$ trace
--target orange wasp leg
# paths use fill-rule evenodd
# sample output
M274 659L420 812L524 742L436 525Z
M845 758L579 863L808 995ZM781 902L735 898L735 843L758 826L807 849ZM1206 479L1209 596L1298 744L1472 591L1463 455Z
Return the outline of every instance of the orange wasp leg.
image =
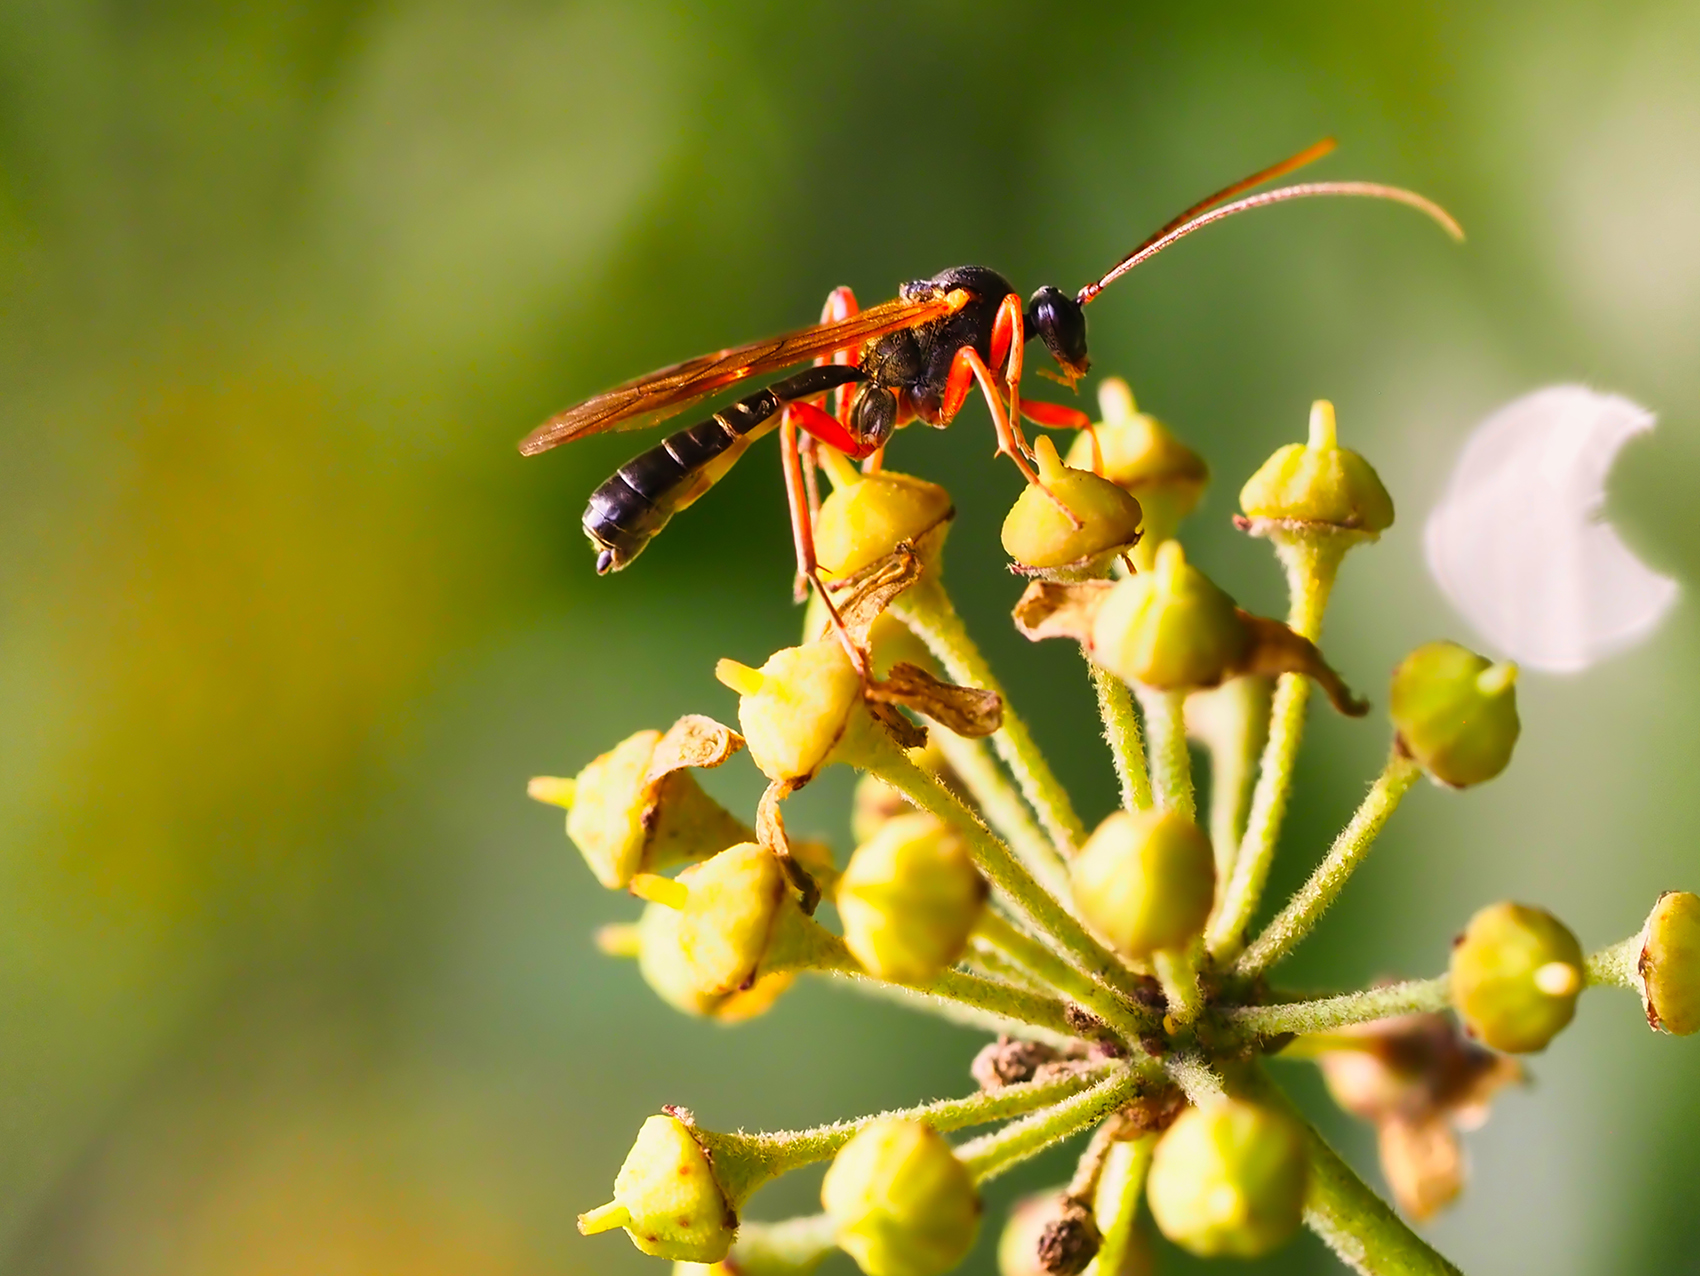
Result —
M799 446L798 425L793 416L805 417L810 410L829 421L835 421L823 411L804 404L790 404L784 409L781 422L781 446L787 499L792 527L798 577L811 585L822 600L834 629L853 665L861 676L868 677L871 672L865 658L848 633L842 616L820 577L813 536L813 526L807 500Z

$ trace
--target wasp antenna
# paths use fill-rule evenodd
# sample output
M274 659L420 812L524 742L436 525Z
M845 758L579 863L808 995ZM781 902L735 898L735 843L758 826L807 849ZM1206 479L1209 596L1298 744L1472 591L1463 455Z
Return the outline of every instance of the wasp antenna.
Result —
M1138 265L1179 240L1210 224L1252 209L1303 198L1323 196L1351 196L1380 199L1403 204L1422 212L1436 222L1455 240L1462 242L1465 237L1462 227L1445 209L1418 193L1402 188L1375 183L1342 181L1299 184L1249 196L1210 210L1156 235L1122 260L1098 281L1082 288L1076 298L1078 305L1088 304L1111 283Z

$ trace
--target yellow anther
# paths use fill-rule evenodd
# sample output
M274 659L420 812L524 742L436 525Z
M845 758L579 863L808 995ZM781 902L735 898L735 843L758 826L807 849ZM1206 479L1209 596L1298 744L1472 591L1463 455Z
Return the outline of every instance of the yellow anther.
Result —
M1519 672L1516 664L1509 662L1500 662L1492 665L1480 673L1476 680L1477 689L1485 696L1496 697L1511 689L1514 685Z
M679 881L655 874L640 873L633 876L629 884L629 891L641 899L677 910L685 909L690 897L690 890Z
M1336 418L1334 406L1331 401L1319 399L1313 403L1310 415L1308 445L1311 450L1334 450L1338 448Z
M1066 469L1054 443L1048 436L1039 436L1035 441L1033 449L1039 475L1042 481L1048 484L1059 482L1066 476Z
M577 1216L578 1229L582 1235L591 1235L613 1230L627 1225L632 1221L628 1208L616 1201L612 1201Z
M575 779L566 777L538 776L528 780L527 793L532 799L571 810L574 802L577 787Z
M759 695L766 685L766 679L760 671L729 658L722 658L716 663L715 676L719 682L743 696Z
M608 955L629 958L637 958L641 951L640 929L636 924L623 923L606 925L598 929L595 935L595 941L599 950Z

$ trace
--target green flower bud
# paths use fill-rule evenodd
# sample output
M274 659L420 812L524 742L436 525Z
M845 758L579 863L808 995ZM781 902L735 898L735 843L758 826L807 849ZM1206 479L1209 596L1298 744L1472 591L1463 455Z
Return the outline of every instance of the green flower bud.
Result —
M1137 498L1143 510L1143 538L1131 553L1137 572L1150 570L1157 545L1173 537L1181 521L1195 509L1210 475L1204 459L1178 439L1157 418L1138 412L1128 383L1119 378L1106 378L1097 388L1102 421L1091 431L1081 431L1067 453L1066 464L1102 475Z
M1240 665L1253 640L1231 599L1188 562L1178 541L1164 541L1157 551L1155 570L1125 579L1107 594L1092 623L1090 647L1094 661L1125 681L1161 690L1177 690L1218 685L1227 673Z
M772 971L758 977L752 986L725 992L706 992L700 987L692 963L687 959L679 941L682 912L661 904L649 904L636 925L608 926L597 933L598 946L612 955L636 958L642 978L663 1001L686 1014L711 1018L723 1023L740 1022L764 1013L793 982L793 973Z
M1176 812L1154 809L1138 812L1115 811L1100 824L1068 866L1074 901L1082 916L1122 954L1141 959L1158 950L1183 948L1204 929L1213 901L1216 880L1212 847L1193 821Z
M921 1121L883 1118L862 1129L840 1150L822 1181L821 1200L836 1227L838 1243L869 1276L936 1276L958 1265L974 1245L982 1207L969 1172L938 1133Z
M1011 1208L1000 1236L997 1249L997 1269L1000 1276L1052 1276L1040 1263L1039 1245L1046 1228L1060 1216L1066 1198L1059 1189L1024 1197Z
M663 983L696 998L723 998L745 988L753 991L761 976L820 964L835 945L833 938L803 913L781 860L772 850L753 842L731 847L703 863L689 867L674 880L644 875L634 878L631 890L653 903L676 911L673 949L669 949ZM657 953L663 952L664 923L650 922L657 927Z
M1508 764L1520 730L1514 690L1516 665L1494 664L1455 643L1433 642L1416 649L1394 670L1389 709L1402 746L1435 780L1453 787L1465 787L1495 778Z
M837 887L836 902L848 947L861 965L872 974L897 983L924 984L958 961L983 910L988 890L960 834L933 814L915 812L886 821L876 836L856 849Z
M1641 995L1650 1026L1684 1037L1700 1030L1700 896L1687 892L1667 892L1660 897L1641 932L1642 945L1638 971Z
M1303 1133L1291 1119L1275 1111L1234 1099L1209 1108L1188 1110L1163 1134L1154 1152L1146 1191L1152 1215L1163 1235L1196 1255L1253 1258L1269 1253L1289 1239L1301 1221L1306 1186L1307 1168Z
M846 577L893 552L901 542L911 542L924 566L936 569L949 524L955 512L948 492L941 486L913 476L883 470L837 487L823 504L813 523L817 562L826 578Z
M1240 499L1245 515L1254 520L1317 525L1362 533L1374 537L1394 523L1394 504L1373 468L1358 453L1338 447L1334 408L1326 399L1313 403L1308 444L1283 446L1244 484Z
M1578 939L1559 920L1543 910L1506 901L1483 909L1474 915L1453 949L1450 962L1452 1003L1469 1030L1489 1046L1510 1053L1540 1052L1572 1019L1578 995L1584 987L1584 958Z
M682 719L666 736L655 730L639 731L585 766L576 778L536 777L527 786L532 798L567 808L566 832L600 882L609 889L623 889L637 873L653 873L706 858L754 833L702 791L687 767L717 765L743 745L735 734L705 718Z
M1033 445L1041 486L1030 485L1017 498L1002 526L1002 546L1019 567L1047 573L1058 571L1081 576L1102 575L1114 557L1129 550L1138 540L1142 514L1140 503L1124 489L1088 470L1065 468L1051 439L1041 435Z
M705 1263L719 1262L729 1252L737 1226L736 1213L719 1186L707 1156L686 1124L670 1114L648 1117L616 1178L613 1201L578 1217L579 1232L588 1235L623 1227L639 1250L661 1258Z
M837 1249L822 1223L827 1221L823 1215L794 1218L774 1223L747 1221L742 1223L731 1251L726 1258L713 1265L678 1262L673 1269L673 1276L811 1276L825 1257Z
M837 637L832 637L777 651L758 671L730 660L721 660L715 670L718 680L740 693L739 717L752 757L761 770L772 780L802 782L812 777L842 749L853 753L878 728L863 703L863 681Z
M935 662L924 641L915 635L904 623L889 612L882 612L869 627L867 640L870 670L878 677L885 677L894 663L905 662L930 670L935 669ZM807 642L836 636L820 592L811 590L803 627L803 642Z

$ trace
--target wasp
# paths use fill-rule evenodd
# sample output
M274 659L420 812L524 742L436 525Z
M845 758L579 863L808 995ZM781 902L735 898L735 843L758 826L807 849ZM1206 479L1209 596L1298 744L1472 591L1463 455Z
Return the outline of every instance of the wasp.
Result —
M1311 182L1243 195L1330 152L1336 143L1325 140L1216 192L1175 217L1072 296L1052 284L1037 289L1025 305L1008 280L987 266L961 266L901 286L897 299L861 311L849 287L832 291L818 324L776 337L710 353L629 381L557 414L520 442L527 457L592 434L652 426L717 393L758 377L810 362L813 366L761 388L635 457L593 492L582 521L601 575L627 567L676 514L704 495L755 440L778 426L800 579L820 587L810 522L816 506L812 451L822 444L875 468L893 431L916 420L939 429L950 424L977 385L991 410L1000 455L1009 455L1030 483L1039 483L1020 421L1051 428L1090 428L1085 412L1022 396L1023 347L1036 334L1060 371L1052 376L1072 389L1089 368L1084 309L1118 278L1187 235L1242 211L1311 196L1362 196L1403 203L1429 215L1458 240L1463 233L1450 214L1415 192L1371 182ZM823 406L835 391L836 410Z

